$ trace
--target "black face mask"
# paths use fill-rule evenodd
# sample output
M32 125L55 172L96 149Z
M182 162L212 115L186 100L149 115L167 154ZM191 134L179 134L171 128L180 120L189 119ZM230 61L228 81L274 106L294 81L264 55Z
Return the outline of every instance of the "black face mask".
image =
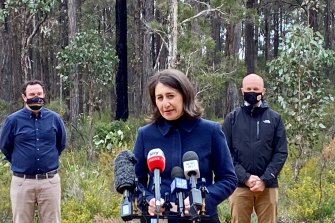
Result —
M257 104L262 98L262 92L244 92L244 100L250 104L253 105Z
M36 111L40 110L43 106L45 102L45 99L37 96L35 96L35 97L27 99L26 103L31 110Z

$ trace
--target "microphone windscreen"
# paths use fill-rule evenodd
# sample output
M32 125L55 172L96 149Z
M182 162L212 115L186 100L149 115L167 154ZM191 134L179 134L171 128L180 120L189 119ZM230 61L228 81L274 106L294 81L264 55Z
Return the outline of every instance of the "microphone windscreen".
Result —
M200 177L199 164L199 159L197 154L193 151L189 151L183 154L183 168L186 179L188 179L191 177L189 176L195 175L196 179Z
M173 179L177 177L178 178L184 178L184 172L182 168L178 166L177 166L173 167L173 168L171 172L171 178Z
M161 173L162 172L165 170L165 158L164 154L162 150L158 148L157 148L150 150L147 157L147 164L148 168L152 173L155 169L159 169Z
M171 189L171 193L174 193L180 191L184 191L188 189L188 187L186 179L184 179L184 172L182 168L178 166L174 166L171 172L171 177L173 180L170 187Z
M198 155L193 151L189 151L185 153L184 152L183 158L183 162L192 160L196 160L199 161Z
M114 164L114 178L115 188L117 192L122 194L125 190L129 190L135 187L135 165L137 161L135 155L131 152L128 150L124 150L119 153L115 159Z

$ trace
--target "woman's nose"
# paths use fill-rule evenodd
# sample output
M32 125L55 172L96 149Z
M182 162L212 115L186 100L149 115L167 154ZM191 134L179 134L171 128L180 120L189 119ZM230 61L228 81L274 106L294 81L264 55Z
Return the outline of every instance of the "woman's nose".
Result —
M168 99L164 99L163 101L163 105L166 107L170 106L171 104L169 100Z

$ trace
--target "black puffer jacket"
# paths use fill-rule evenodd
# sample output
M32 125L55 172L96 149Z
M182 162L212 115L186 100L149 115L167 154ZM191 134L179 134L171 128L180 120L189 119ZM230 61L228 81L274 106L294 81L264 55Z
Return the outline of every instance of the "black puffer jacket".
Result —
M269 107L266 101L264 100L260 107L253 108L250 106L241 106L227 115L223 124L223 130L226 136L228 144L234 163L235 169L238 179L238 186L247 186L243 183L252 175L258 175L264 182L266 187L278 187L278 182L277 177L285 162L288 154L287 147L286 131L280 115Z

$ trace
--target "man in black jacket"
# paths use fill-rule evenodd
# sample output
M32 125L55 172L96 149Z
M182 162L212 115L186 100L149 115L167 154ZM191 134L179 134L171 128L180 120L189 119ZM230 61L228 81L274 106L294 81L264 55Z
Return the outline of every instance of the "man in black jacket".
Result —
M287 142L285 128L280 115L275 111L269 108L268 104L263 98L265 91L263 78L255 74L249 74L243 80L242 86L241 90L244 98L244 105L238 108L227 115L223 124L223 128L234 163L235 169L238 179L238 186L229 199L233 223L250 223L252 211L255 210L259 223L275 223L277 216L278 194L278 182L277 178L287 158Z

